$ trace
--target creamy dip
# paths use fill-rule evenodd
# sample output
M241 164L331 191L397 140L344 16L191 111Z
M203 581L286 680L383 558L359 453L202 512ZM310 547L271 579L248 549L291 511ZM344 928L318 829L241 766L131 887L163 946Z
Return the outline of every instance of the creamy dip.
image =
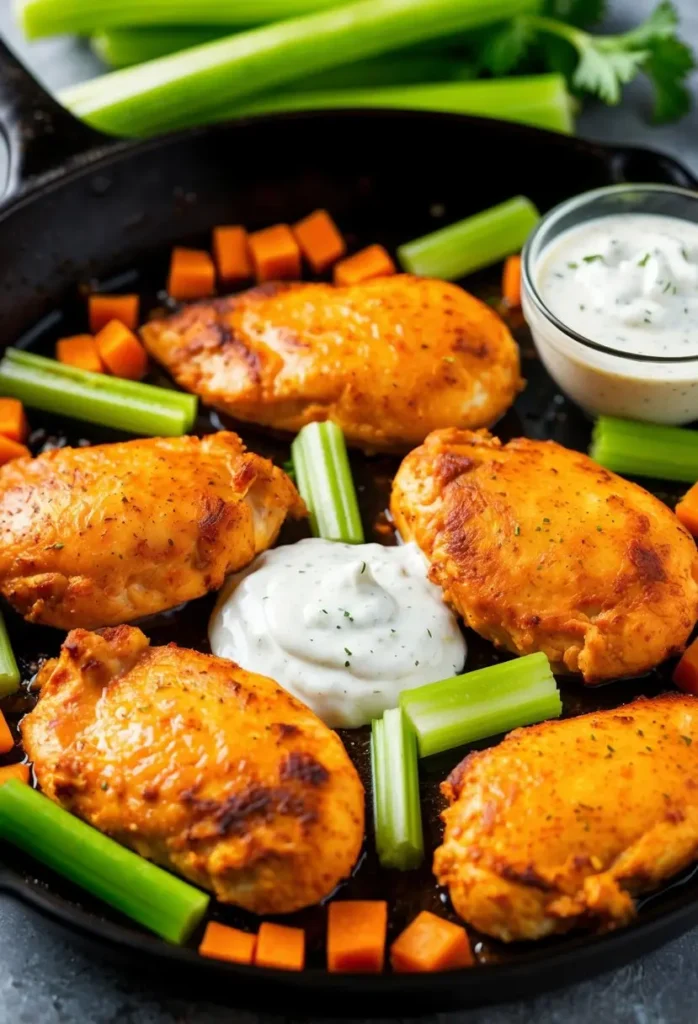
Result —
M389 548L376 544L353 545L309 539L264 552L244 571L231 577L222 591L208 627L213 654L234 660L246 669L269 676L298 697L331 727L358 727L397 705L401 690L446 678L462 670L467 649L456 619L444 603L440 589L427 579L425 559L414 543Z
M564 324L591 340L623 353L649 356L680 357L698 355L698 224L674 217L630 212L596 218L579 224L563 233L545 248L534 270L535 283L543 301Z

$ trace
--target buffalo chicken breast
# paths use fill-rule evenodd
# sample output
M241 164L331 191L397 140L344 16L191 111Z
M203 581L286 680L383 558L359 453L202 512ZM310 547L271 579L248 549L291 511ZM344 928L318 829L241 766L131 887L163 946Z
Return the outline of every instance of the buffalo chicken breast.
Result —
M672 512L644 489L600 467L584 454L566 449L553 442L516 439L505 445L487 434L448 430L434 433L404 460L394 482L391 510L403 539L416 541L431 562L430 577L443 588L446 600L462 615L467 625L497 644L521 655L543 650L556 671L580 672L587 683L645 672L684 646L698 615L698 556L695 543Z
M155 320L141 330L148 352L166 367L180 385L236 419L294 432L311 421L334 419L352 445L372 449L404 449L423 440L428 432L440 426L477 427L492 424L509 407L520 387L518 348L505 324L492 309L453 284L399 274L347 288L318 283L273 283L227 298L194 304L165 319Z
M66 448L9 463L0 470L0 593L30 621L67 629L117 624L167 609L221 587L226 575L243 567L274 541L287 514L302 515L305 508L289 478L267 460L246 451L237 435L223 432L205 437L156 438L77 449Z
M153 648L139 629L122 625L96 634L79 629L69 633L58 659L45 664L38 677L41 693L36 709L23 719L21 728L25 748L43 792L65 808L132 849L215 893L218 899L258 913L285 913L319 902L350 874L362 847L364 828L364 796L361 782L341 742L308 708L266 677L250 674L228 661L171 645Z
M455 910L478 930L506 941L540 938L578 926L611 928L626 924L636 912L633 896L653 889L698 859L698 699L673 692L651 700L640 699L621 708L515 730L499 746L467 756L441 788L452 806L444 812L445 830L443 845L435 852L434 871L439 882L448 887Z

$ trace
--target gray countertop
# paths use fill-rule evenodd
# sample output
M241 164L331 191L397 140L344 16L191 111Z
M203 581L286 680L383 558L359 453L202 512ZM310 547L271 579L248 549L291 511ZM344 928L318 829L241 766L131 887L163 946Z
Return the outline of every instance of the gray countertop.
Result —
M268 1024L285 1018L264 1017L211 1004L203 991L187 999L173 998L164 987L129 976L127 970L106 966L71 944L25 908L7 898L0 898L0 1024L72 1024L75 1020L91 1024L169 1024L235 1022L239 1024ZM625 968L529 1002L433 1017L444 1024L590 1024L594 1022L627 1024L693 1024L698 1018L694 999L698 989L698 929ZM613 109L590 104L580 120L579 133L595 139L652 146L678 157L698 172L698 108L679 124L649 129L645 117L649 104L649 91L642 82L628 88L622 107ZM71 40L43 42L30 47L23 44L12 21L11 0L0 0L0 31L46 84L55 88L95 73L96 63L85 47ZM608 25L612 30L635 22L654 6L654 0L609 0L614 11ZM683 17L683 33L698 48L698 0L674 0ZM285 1016L298 1017L291 1006Z

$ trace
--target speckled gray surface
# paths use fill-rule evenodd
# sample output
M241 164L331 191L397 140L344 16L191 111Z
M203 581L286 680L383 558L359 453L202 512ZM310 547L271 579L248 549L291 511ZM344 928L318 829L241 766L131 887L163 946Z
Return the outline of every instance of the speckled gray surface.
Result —
M193 993L190 999L172 998L164 985L133 977L124 969L105 966L46 926L42 920L8 898L0 897L0 1023L25 1024L148 1024L272 1024L283 1019L301 1019L289 1006L283 1018L239 1012L207 1002L206 992ZM621 1024L693 1024L698 1018L698 929L625 968L533 1001L429 1018L442 1024ZM580 133L592 138L651 145L679 157L698 172L698 108L680 124L649 130L643 116L648 106L648 91L640 84L628 89L622 108L589 107L580 120ZM55 87L90 75L96 66L86 49L68 40L37 44L27 51L12 23L11 0L0 0L0 32L14 45L46 83ZM651 9L655 0L610 0L614 11L608 27L616 28L634 21ZM698 0L675 0L684 20L684 33L698 49Z

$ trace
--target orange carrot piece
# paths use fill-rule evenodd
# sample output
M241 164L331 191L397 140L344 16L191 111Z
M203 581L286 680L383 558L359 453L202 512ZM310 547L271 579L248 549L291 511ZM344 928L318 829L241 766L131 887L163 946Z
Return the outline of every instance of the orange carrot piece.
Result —
M257 966L288 970L299 971L303 969L305 961L305 934L303 930L275 924L267 922L263 922L259 930L254 961Z
M334 901L329 906L328 918L327 959L328 971L332 973L381 973L384 965L387 924L387 903L383 901L358 901Z
M212 259L208 252L183 248L175 248L172 253L167 289L169 295L178 300L189 300L207 297L213 294L215 286L215 267Z
M7 753L14 748L15 743L5 718L0 710L0 754Z
M521 305L521 255L511 255L506 260L504 264L502 280L502 295L505 302L510 309L519 309Z
M12 779L17 779L21 782L28 784L30 775L30 768L29 764L23 763L16 763L6 766L0 767L0 785Z
M249 964L253 962L256 943L256 935L252 934L214 922L209 922L198 950L199 954L206 957L223 960L234 963Z
M145 375L148 364L147 353L138 339L127 327L117 320L112 320L100 331L95 340L100 357L110 372L118 377L134 380L139 380Z
M381 245L372 245L336 264L334 270L334 284L340 286L348 286L355 285L374 278L393 275L396 271L395 264L386 250Z
M294 225L292 229L303 255L315 273L319 274L324 272L343 256L346 250L346 243L327 210L319 209Z
M139 324L140 299L137 294L118 295L102 294L91 294L88 300L90 330L93 334L97 333L112 320L118 320L131 330L136 330Z
M249 236L249 247L256 278L259 283L281 279L296 279L300 277L301 269L301 254L299 246L289 226L284 223L255 232Z
M56 357L59 362L81 369L93 372L105 372L105 367L100 356L95 339L91 335L85 334L62 339L57 342L56 349Z
M694 484L678 503L676 507L675 512L680 521L692 535L698 537L698 484Z
M23 405L17 398L0 398L0 435L17 442L24 442L28 434L28 424Z
M31 453L27 447L7 437L0 435L0 466L20 457L30 457Z
M422 911L398 937L391 946L390 957L393 969L399 973L433 972L451 970L474 965L474 960L465 928L441 918L427 911Z
M698 695L698 639L693 641L686 650L676 666L672 678L675 685L681 690L689 694Z
M213 250L219 278L224 285L234 285L249 280L253 275L252 260L249 252L247 231L242 226L220 226L213 229Z

